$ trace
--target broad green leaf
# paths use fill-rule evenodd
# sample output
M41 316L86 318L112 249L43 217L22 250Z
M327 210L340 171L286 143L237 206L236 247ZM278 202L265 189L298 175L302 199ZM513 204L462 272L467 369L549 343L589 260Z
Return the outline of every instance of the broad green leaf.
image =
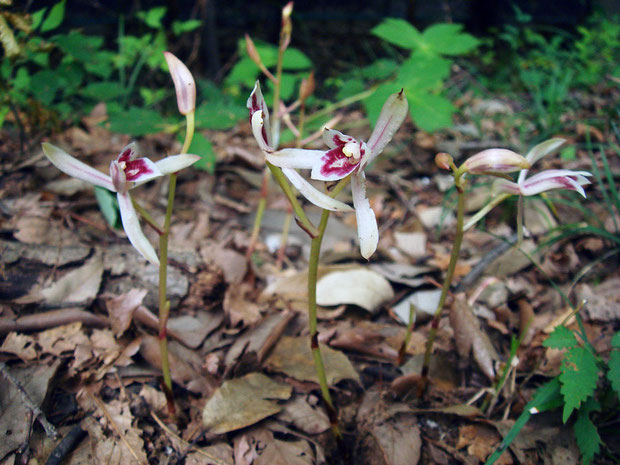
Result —
M543 343L543 347L557 348L555 349L569 348L577 346L578 342L573 332L567 328L560 325L555 328L555 329Z
M109 116L109 129L113 132L138 136L160 132L166 124L165 119L156 111L136 107L132 107L125 111L111 111L109 106L108 110Z
M473 51L479 44L479 40L467 33L462 32L463 26L459 24L439 23L431 26L424 30L422 34L423 40L427 47L438 54L451 55L461 55Z
M584 401L594 393L599 375L599 372L595 357L589 350L583 347L574 347L566 353L559 377L562 386L561 391L564 398L563 420L564 424L569 418L574 409L578 409L583 401Z
M211 143L205 136L200 133L196 133L193 138L188 152L202 157L192 166L198 169L207 171L212 174L215 172L215 168L216 156Z
M109 225L114 228L120 228L120 216L117 198L115 194L101 187L95 186L95 195L100 211L101 209L102 214Z
M92 82L81 89L80 93L83 95L96 101L106 101L116 99L124 95L127 90L118 82L108 81Z
M610 382L613 389L617 394L620 399L620 350L613 350L610 354L610 360L609 358L607 377Z
M342 100L346 98L350 97L365 90L366 88L365 82L361 79L357 78L353 78L342 81L341 85L338 86L338 92L336 95L336 100Z
M43 106L47 107L51 105L57 95L59 90L63 88L67 83L66 79L52 70L46 69L37 72L30 77L30 90L35 99L39 101Z
M284 52L283 59L283 70L302 70L310 68L312 65L311 61L304 53L297 49L293 48L289 48Z
M47 17L43 22L41 26L41 32L48 32L55 29L61 25L64 19L65 11L66 0L62 0L51 8L49 13Z
M452 126L452 116L456 109L450 101L441 95L432 94L423 92L418 94L415 89L406 88L405 90L409 103L409 112L414 122L420 129L430 132L443 128Z
M386 41L403 48L412 49L417 49L421 47L422 43L422 35L415 27L408 22L402 19L392 18L387 18L382 22L371 30L372 34Z
M146 107L151 107L165 99L169 94L168 89L164 88L151 89L146 87L140 87L139 90L140 96L141 96Z
M402 64L398 74L397 82L406 88L415 91L415 93L439 87L445 78L449 76L450 70L450 61L446 59L436 56L431 56L415 53Z
M379 80L386 79L393 75L399 69L399 64L394 60L386 58L382 58L374 61L373 63L363 68L361 68L357 74L362 78L374 80Z
M80 61L85 62L92 60L94 54L102 47L104 40L102 36L95 36L85 35L79 32L73 31L67 34L60 34L55 36L53 40L62 51Z
M245 100L242 105L236 101L230 96L224 93L212 82L207 80L202 79L198 81L202 103L196 110L196 127L218 130L223 130L231 128L240 120L248 117L248 111L245 105Z
M363 101L368 118L372 127L374 127L384 103L391 94L397 92L402 88L393 82L389 82L381 85L376 89L376 91Z
M35 30L40 26L44 17L46 10L47 12L47 7L45 7L41 9L36 11L31 14L31 27L34 31Z
M577 419L573 427L575 438L581 453L584 465L587 465L591 463L594 457L600 450L601 439L599 435L596 427L589 417L589 413L594 410L600 411L600 407L596 401L592 398L579 410Z
M93 53L90 60L84 63L84 67L88 72L106 80L110 77L113 71L113 64L116 53L105 50L101 50Z
M244 57L236 63L226 78L225 82L227 86L235 86L242 85L245 87L252 88L260 72L257 66L248 57Z
M191 19L186 21L173 21L172 26L172 30L174 35L180 35L184 33L193 31L201 26L202 22L203 21L195 19Z
M167 8L164 6L159 6L146 11L140 11L135 15L144 22L148 26L154 29L160 29L162 26L162 20L166 13Z

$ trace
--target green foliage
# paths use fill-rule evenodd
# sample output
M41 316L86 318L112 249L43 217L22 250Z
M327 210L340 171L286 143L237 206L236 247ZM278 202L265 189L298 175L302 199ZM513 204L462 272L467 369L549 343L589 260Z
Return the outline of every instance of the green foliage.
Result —
M577 419L573 427L576 440L579 448L581 452L584 464L590 464L594 457L600 450L601 440L596 427L590 418L590 412L595 411L600 411L600 406L598 402L591 397L583 406L578 413Z
M364 102L370 120L374 123L379 115L385 96L404 88L409 102L410 113L416 125L429 132L452 125L452 116L457 109L443 93L444 84L449 74L454 57L463 55L474 51L480 42L476 38L462 31L462 25L442 23L432 25L421 32L412 25L401 19L387 18L372 30L373 34L389 43L407 50L410 56L399 64L388 62L392 67L391 76L377 88L376 92ZM384 80L387 76L379 75L372 75L372 69L366 68L365 73L367 77Z
M216 156L211 143L206 137L199 133L196 133L189 148L188 152L199 155L202 158L196 162L193 166L198 169L206 171L212 174L215 172L215 168Z
M562 385L561 391L564 399L563 421L566 422L574 410L579 408L583 402L592 396L596 388L599 372L596 359L590 350L584 347L577 346L569 349L566 353L559 378Z
M609 370L607 374L608 379L613 389L616 393L620 400L620 332L617 332L612 339L612 350L610 354L609 366Z
M102 187L95 186L94 189L95 195L100 211L109 225L114 228L121 228L120 219L120 215L117 197L115 194Z

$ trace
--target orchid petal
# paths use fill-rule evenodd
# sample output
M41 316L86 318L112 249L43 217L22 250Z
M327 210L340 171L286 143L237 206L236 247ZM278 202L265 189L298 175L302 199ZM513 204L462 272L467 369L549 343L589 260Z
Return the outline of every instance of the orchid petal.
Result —
M521 186L522 194L528 196L554 189L562 188L576 191L585 198L586 194L582 186L590 183L587 177L592 175L591 173L584 171L558 170L546 170L527 179Z
M68 175L114 192L116 191L110 177L102 172L91 167L80 161L54 145L47 143L42 143L43 152L52 164L60 170Z
M114 192L125 192L129 190L130 186L127 182L125 172L123 168L118 161L115 160L110 163L110 174L114 188Z
M392 94L385 102L373 131L367 143L371 151L370 157L362 161L362 165L371 162L376 156L382 152L385 147L402 124L407 114L408 108L408 103L403 90L398 93Z
M270 126L270 118L269 111L260 87L259 81L256 81L255 86L246 103L246 105L250 112L250 120L255 138L262 150L266 150L264 146L269 147L269 150L273 150L272 134ZM260 118L256 117L257 112L261 112Z
M259 146L263 151L267 152L271 152L274 150L269 142L270 138L268 128L268 119L265 119L264 116L263 111L259 110L252 115L251 120L252 131L255 138Z
M369 200L366 196L366 185L364 172L361 172L351 177L351 182L353 201L356 216L361 255L368 260L376 250L378 243L379 233L375 214L370 205Z
M497 179L493 185L493 187L496 191L513 195L521 195L521 186L514 182L502 179Z
M325 153L325 151L290 148L286 148L266 155L266 159L275 166L283 168L307 169L311 169L321 162L321 158Z
M192 165L196 162L201 158L200 156L191 154L182 154L176 155L169 156L163 159L156 162L155 163L156 168L160 171L161 175L165 175L177 172Z
M356 139L350 136L344 134L336 130L325 128L322 134L322 137L325 144L331 149L344 146L347 143L356 141Z
M132 187L139 185L158 177L162 177L162 174L156 163L147 158L138 158L126 163L124 167L124 171L127 181L133 183Z
M178 108L181 114L186 115L194 111L196 102L196 87L194 79L190 71L183 62L170 52L163 52L171 74L174 84L176 93Z
M130 242L139 253L150 262L159 266L159 260L153 247L144 234L140 226L139 220L130 196L128 192L119 192L117 195L123 228Z
M308 200L315 205L326 210L345 212L349 212L353 210L350 206L327 195L318 190L302 177L298 172L293 169L287 168L283 168L282 171L294 187Z
M535 146L527 153L526 158L530 164L532 167L539 159L556 151L567 141L560 138L554 138L545 141ZM523 183L528 173L528 169L524 169L526 170L521 171L518 178L518 183Z
M360 165L359 160L357 163L353 162L352 158L346 156L343 152L341 147L338 147L325 152L321 158L319 163L314 166L312 170L311 177L313 179L323 181L333 181L341 179L345 177L355 170Z
M132 142L124 147L119 154L116 160L118 162L127 162L135 160L138 156L139 150L138 152L138 147L136 142Z
M469 158L464 162L464 166L469 173L474 174L498 174L509 173L528 168L531 166L524 157L510 150L504 149L494 148L482 151Z

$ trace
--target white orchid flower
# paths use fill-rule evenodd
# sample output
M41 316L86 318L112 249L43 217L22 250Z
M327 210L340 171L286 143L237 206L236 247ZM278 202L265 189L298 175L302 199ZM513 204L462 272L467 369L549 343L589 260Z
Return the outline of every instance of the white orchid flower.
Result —
M163 53L171 74L175 88L179 112L184 116L195 111L196 99L196 87L194 79L190 71L183 62L170 52L165 51Z
M585 198L586 196L583 186L592 183L586 178L593 175L589 172L585 171L575 171L563 169L558 169L546 170L528 178L529 169L523 169L520 172L516 183L506 180L501 179L496 181L495 187L501 192L515 195L530 196L554 189L569 189L577 192ZM543 142L537 145L529 151L525 158L531 166L537 161L543 157L556 151L566 142L564 139L555 138Z
M273 141L278 138L272 132L269 119L269 111L260 88L258 80L247 102L253 134L260 148L266 155L275 151L276 142ZM307 181L296 170L286 167L282 167L282 172L297 190L312 203L324 209L332 211L353 211L350 206L340 201L336 200L315 188Z
M85 164L54 145L47 143L42 143L43 151L52 164L65 173L71 176L117 193L120 213L123 227L131 244L150 262L159 265L159 259L153 247L145 236L140 226L139 219L129 194L129 190L155 178L176 172L191 165L201 158L196 155L184 154L169 156L158 162L153 162L147 158L137 158L136 143L131 143L122 150L119 155L110 165L110 175L105 174Z
M360 141L334 130L326 129L323 133L323 140L330 149L326 151L299 149L284 149L274 152L268 152L266 157L269 162L284 169L311 169L311 179L324 181L335 181L351 175L352 197L357 221L361 255L367 259L375 252L378 244L378 229L375 215L366 196L366 186L364 170L365 166L381 153L403 122L407 114L408 104L403 91L391 95L385 103L368 142Z

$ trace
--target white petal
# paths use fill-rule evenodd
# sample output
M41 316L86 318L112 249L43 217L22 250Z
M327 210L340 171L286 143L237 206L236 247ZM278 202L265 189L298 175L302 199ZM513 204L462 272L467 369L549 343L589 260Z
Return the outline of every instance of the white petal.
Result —
M261 149L265 150L262 146L266 144L269 147L275 147L272 138L272 131L270 127L270 116L269 111L261 90L259 81L257 80L254 88L246 103L247 108L250 110L250 119L255 137ZM261 135L260 139L256 134L254 118L259 111L263 114L260 119L262 125L265 129L266 139Z
M353 200L356 216L361 255L367 259L375 252L378 244L379 234L375 214L370 205L369 200L366 196L366 186L364 172L352 176L351 179Z
M558 138L553 138L545 141L537 145L530 150L526 156L526 158L530 164L530 168L537 161L541 158L558 150L566 141L566 140ZM521 184L524 182L526 177L528 173L528 168L519 172L518 183Z
M521 194L521 187L517 183L502 179L499 179L494 182L493 186L493 190L499 192L505 193L513 195L517 195Z
M408 103L403 90L401 92L393 94L388 98L384 104L374 129L367 143L371 151L371 155L363 164L371 162L376 156L382 152L385 147L402 124L407 114L408 108Z
M283 168L310 169L321 163L321 158L325 153L326 151L289 148L266 154L266 159L271 163L276 166Z
M282 171L296 189L307 199L312 203L321 208L332 211L349 212L353 210L350 206L331 197L319 191L301 176L298 172L293 169L287 168L283 168Z
M93 168L78 160L54 145L47 143L43 143L42 147L45 154L52 164L60 170L68 175L90 183L107 189L113 192L115 192L111 177Z
M140 254L150 262L159 266L159 260L153 247L144 234L141 229L138 216L133 206L129 193L117 193L117 197L119 205L123 227L131 244Z
M181 170L190 166L202 158L198 155L188 154L181 154L179 155L175 155L169 156L155 163L155 165L158 169L160 171L161 175L165 175L177 172Z
M172 77L176 93L178 108L181 114L186 115L195 110L196 96L196 87L194 79L190 71L183 62L170 52L163 52Z
M341 146L349 142L353 142L357 140L350 136L344 134L338 131L327 128L325 128L322 134L323 142L331 149Z
M252 131L255 138L259 146L263 151L267 152L271 152L275 149L269 143L271 137L268 129L268 125L263 117L263 111L259 110L252 115L251 120Z
M527 179L522 185L521 190L523 194L527 196L534 195L553 189L567 189L576 191L585 198L586 196L585 191L582 186L590 183L586 176L591 176L591 173L583 171L559 170L547 170Z

